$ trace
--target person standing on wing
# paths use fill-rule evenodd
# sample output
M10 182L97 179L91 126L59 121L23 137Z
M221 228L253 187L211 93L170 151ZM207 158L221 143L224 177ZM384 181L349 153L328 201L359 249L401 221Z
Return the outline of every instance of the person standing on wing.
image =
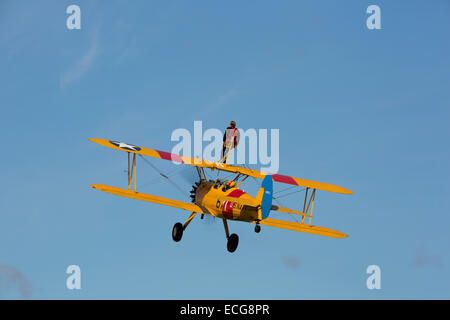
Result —
M228 155L231 150L232 149L237 147L239 141L240 135L239 131L236 127L236 122L231 120L230 125L230 126L226 128L226 132L224 134L223 139L222 162L226 163L228 156Z

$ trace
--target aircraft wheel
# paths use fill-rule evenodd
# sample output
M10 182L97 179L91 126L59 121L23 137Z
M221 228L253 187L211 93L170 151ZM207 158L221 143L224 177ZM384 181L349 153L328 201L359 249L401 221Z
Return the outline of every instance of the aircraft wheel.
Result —
M256 233L259 233L261 230L261 226L258 224L256 224L255 227L255 229L254 229Z
M227 244L227 248L230 253L234 252L237 249L239 241L239 238L237 234L231 234L228 239Z
M181 240L183 233L183 229L184 229L182 224L180 223L176 223L173 228L172 233L172 237L175 242L179 242Z

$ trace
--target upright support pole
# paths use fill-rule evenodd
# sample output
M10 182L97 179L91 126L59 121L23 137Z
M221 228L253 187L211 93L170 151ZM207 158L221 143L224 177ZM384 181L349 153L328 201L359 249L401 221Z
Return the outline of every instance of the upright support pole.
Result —
M134 177L134 190L136 193L136 155L137 154L133 153L133 158L131 161L131 169L130 166L130 154L128 151L128 190L131 190L131 183Z
M309 225L311 225L312 214L313 210L314 203L316 191L316 189L313 189L313 192L311 196L312 197L312 201L309 220Z
M130 154L128 151L128 190L132 189L131 188L132 172L132 166L130 169Z
M127 152L128 163L127 178L128 187L129 189L130 181L130 154L131 153Z
M225 218L221 219L223 220L224 227L225 229L226 237L228 240L229 236L229 231L227 222Z
M306 189L304 203L303 210L302 212L306 214L308 212L305 212L307 199L309 188L308 186ZM302 216L302 223L304 223L305 216Z
M134 190L136 193L136 155L134 152L133 157L133 163L134 173L133 171L134 179Z
M201 183L202 179L201 173L199 167L196 166L196 167L199 177Z
M225 151L223 156L221 160L220 159L219 163L226 163L228 157L230 152L231 152L232 146L232 142L227 142L225 147Z
M203 167L201 168L204 178L205 182L207 182L207 180Z
M246 180L249 176L246 176L235 186L236 188Z
M185 223L183 227L183 230L186 229L189 224L195 216L198 213L194 212L193 212L189 217Z
M317 189L313 189L313 192L312 192L308 202L308 207L307 205L306 212L304 213L308 213L311 204L311 200L312 201L315 194L315 190Z

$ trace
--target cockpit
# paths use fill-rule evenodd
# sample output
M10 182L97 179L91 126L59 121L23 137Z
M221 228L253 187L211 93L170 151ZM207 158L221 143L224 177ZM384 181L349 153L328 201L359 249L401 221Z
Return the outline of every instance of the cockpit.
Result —
M232 188L236 185L236 182L218 178L214 183L213 189L222 189L223 193L224 192Z
M227 180L218 178L214 183L213 187L216 189L220 189L223 186L227 185L228 181Z

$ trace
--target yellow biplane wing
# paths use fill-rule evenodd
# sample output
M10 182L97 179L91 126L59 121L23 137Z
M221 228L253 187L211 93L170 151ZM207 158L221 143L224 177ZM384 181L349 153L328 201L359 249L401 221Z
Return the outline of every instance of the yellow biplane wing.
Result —
M109 193L121 196L144 201L151 202L159 204L178 208L197 213L210 214L206 209L194 204L170 199L153 195L151 195L131 190L125 189L109 186L98 184L92 184L91 187Z
M215 169L230 172L236 173L260 179L263 179L269 173L238 166L230 165L224 163L208 161L203 159L187 157L166 152L137 146L121 142L111 140L90 138L89 140L104 146L115 149L128 152L152 157L195 166L215 170ZM346 194L354 194L351 190L335 185L303 179L293 177L279 174L272 174L273 181L288 184L295 185L303 187L331 192Z
M117 141L103 139L99 139L89 138L89 140L101 145L118 150L124 151L165 160L169 160L178 163L193 165L201 167L209 168L214 167L214 162L212 162L198 158L187 157L166 152L154 149L145 148Z
M294 222L287 221L268 218L265 219L260 221L259 220L259 224L274 227L291 230L301 232L309 233L328 237L337 238L344 238L349 236L345 234L335 230L323 227Z

